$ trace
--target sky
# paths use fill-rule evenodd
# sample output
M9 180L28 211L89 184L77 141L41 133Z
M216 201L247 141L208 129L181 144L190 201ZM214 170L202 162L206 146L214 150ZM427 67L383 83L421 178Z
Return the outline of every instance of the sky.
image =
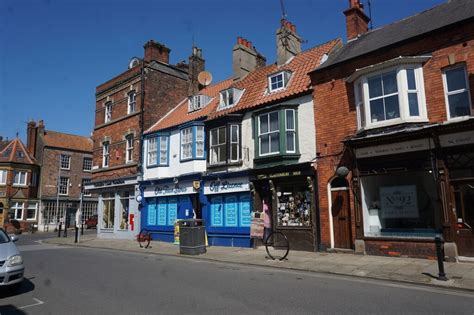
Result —
M214 83L232 76L232 50L238 35L250 40L259 52L266 56L268 64L276 61L276 44L275 33L282 15L281 0L53 0L0 0L0 136L11 139L18 133L20 138L26 142L26 123L31 120L44 120L46 129L85 136L90 136L94 126L95 108L95 87L126 70L130 59L135 56L143 58L143 45L151 38L171 48L170 63L174 64L187 59L191 53L193 43L202 49L207 71L211 72ZM346 40L345 18L342 12L348 8L348 0L283 0L283 7L289 21L296 25L298 34L304 39L302 49L308 49L335 38ZM447 1L442 0L371 0L373 28L377 28L415 14ZM362 0L365 8L368 14L367 0Z

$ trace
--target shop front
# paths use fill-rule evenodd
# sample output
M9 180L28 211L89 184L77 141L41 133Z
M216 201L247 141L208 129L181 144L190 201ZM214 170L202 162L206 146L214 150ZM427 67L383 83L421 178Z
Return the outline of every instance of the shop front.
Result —
M206 205L203 209L203 217L206 223L206 230L208 234L208 239L209 245L243 247L251 247L250 228L252 208L252 196L250 191L249 178L245 177L226 178L222 179L210 176L204 179L204 196L207 201Z
M193 180L180 180L176 178L171 178L151 183L142 183L144 200L142 201L141 220L142 224L140 228L144 228L151 232L153 240L158 240L166 242L174 242L174 227L177 220L182 219L201 218L199 199L200 180Z
M316 210L315 193L313 187L315 187L315 174L309 163L302 164L256 171L255 175L252 181L255 190L254 203L254 208L256 212L260 212L267 211L271 219L271 225L273 230L277 230L286 235L290 243L290 248L294 250L317 251L319 247L318 226Z
M126 178L103 181L92 182L85 188L88 190L98 194L97 215L98 213L97 229L98 237L105 238L130 239L134 239L140 226L139 204L136 199L138 189L136 177L131 178Z

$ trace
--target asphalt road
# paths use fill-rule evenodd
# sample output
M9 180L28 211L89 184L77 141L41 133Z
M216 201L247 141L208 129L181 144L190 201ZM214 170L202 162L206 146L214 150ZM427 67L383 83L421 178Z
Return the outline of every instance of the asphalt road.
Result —
M214 263L186 258L81 248L68 248L36 243L19 246L23 254L26 266L26 279L19 293L14 293L4 290L0 291L0 314L178 314L189 313L212 314L312 314L319 313L382 314L474 314L474 294L466 292L434 289L427 287L411 286L379 281L367 281L359 279L230 264Z

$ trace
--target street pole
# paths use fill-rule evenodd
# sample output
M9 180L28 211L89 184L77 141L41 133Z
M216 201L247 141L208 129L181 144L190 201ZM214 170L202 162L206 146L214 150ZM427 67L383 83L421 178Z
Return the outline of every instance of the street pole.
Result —
M435 243L437 256L438 268L439 269L438 276L438 280L447 281L448 279L445 272L444 267L444 254L443 245L444 241L442 235L440 234L436 234L435 239Z

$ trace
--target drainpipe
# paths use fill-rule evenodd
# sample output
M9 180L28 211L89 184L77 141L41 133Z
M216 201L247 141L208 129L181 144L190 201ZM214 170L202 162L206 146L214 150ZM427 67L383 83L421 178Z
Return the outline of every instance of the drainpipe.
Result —
M145 85L144 81L145 77L145 61L146 60L142 59L141 72L141 81L140 79L141 87L141 106L140 121L139 146L139 150L138 171L139 175L138 173L139 180L143 180L143 148L144 116L144 111L145 89Z

